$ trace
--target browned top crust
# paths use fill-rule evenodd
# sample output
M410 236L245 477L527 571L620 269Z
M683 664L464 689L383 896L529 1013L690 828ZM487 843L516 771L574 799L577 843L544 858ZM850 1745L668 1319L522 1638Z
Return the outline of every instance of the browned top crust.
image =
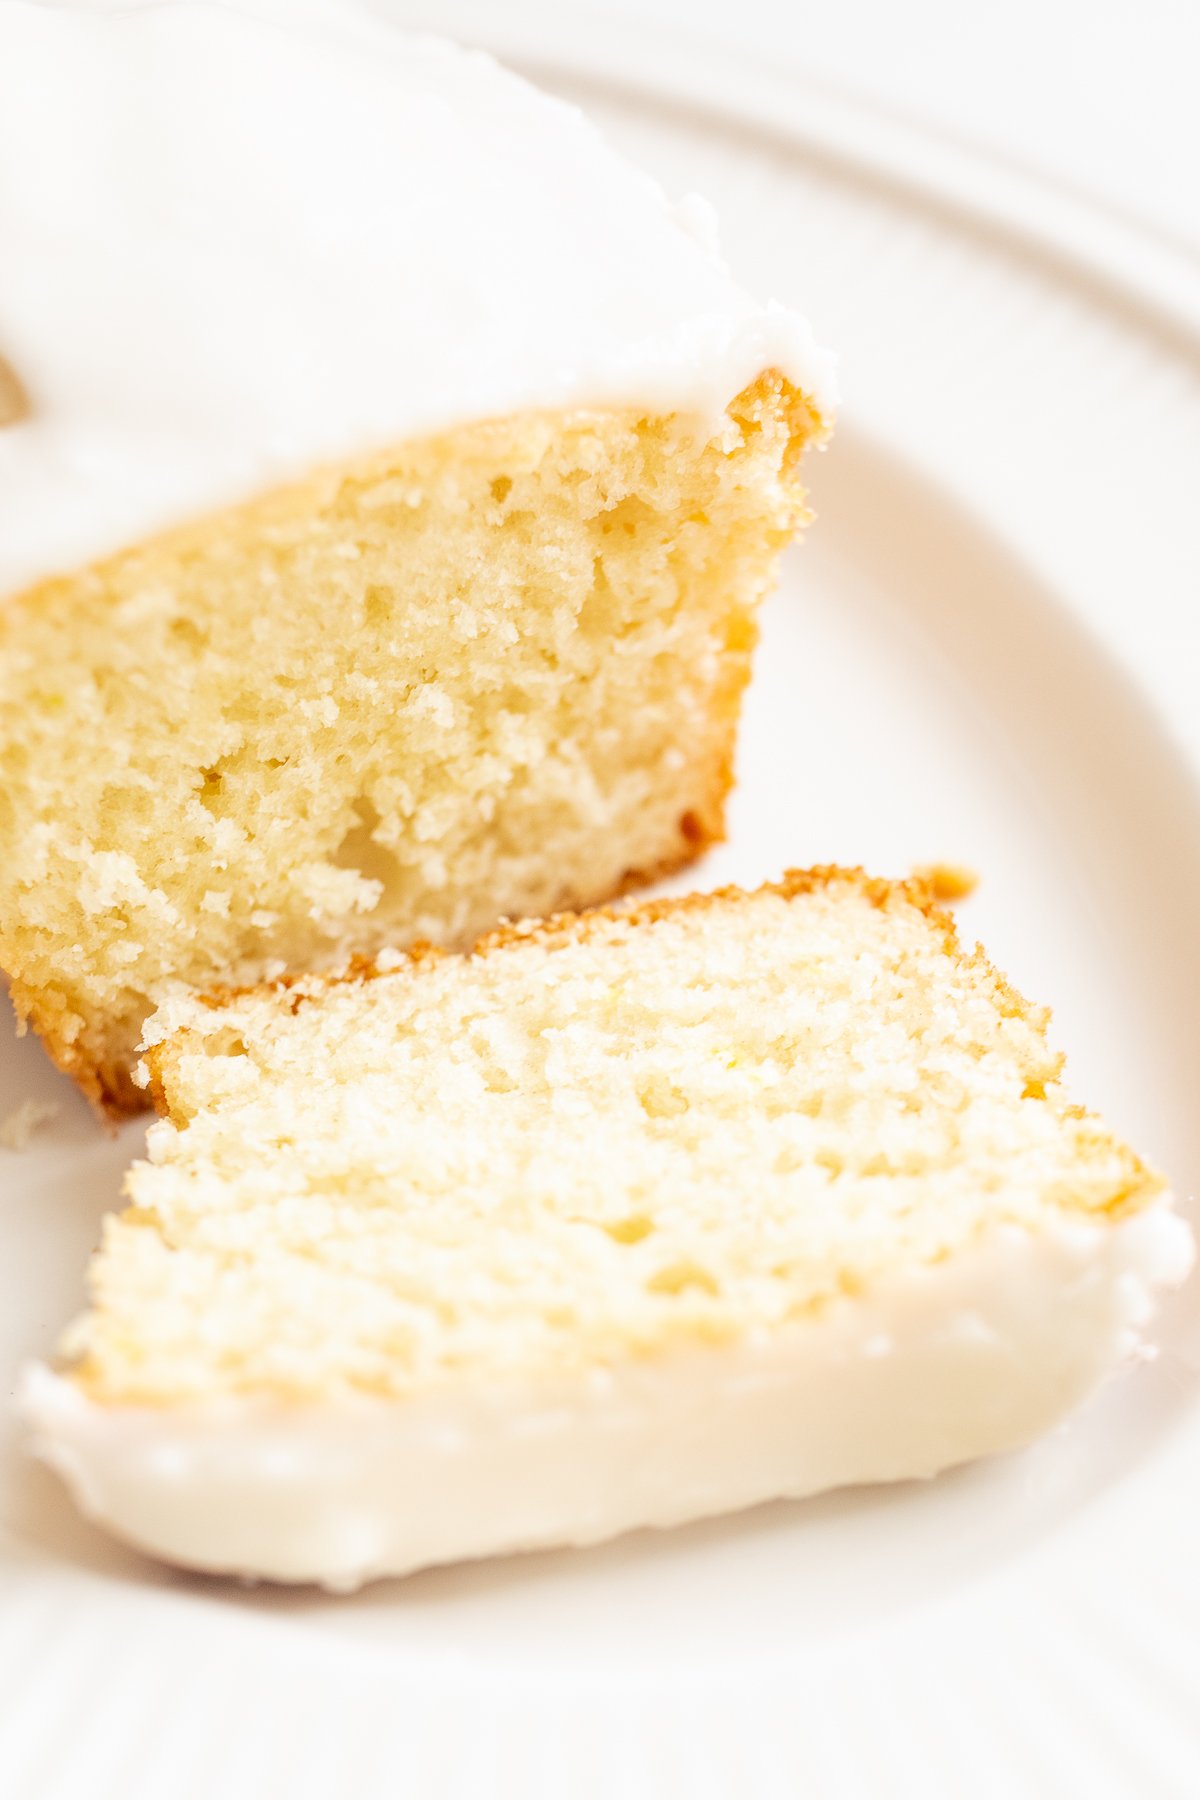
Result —
M601 905L576 911L562 911L543 918L508 922L485 934L467 951L455 951L425 942L414 943L381 969L376 958L356 957L343 970L319 973L289 973L267 983L214 988L198 996L202 1003L216 1009L236 999L312 988L301 997L310 998L329 987L388 976L436 962L481 956L533 942L554 950L589 939L602 921L642 927L663 919L774 894L788 901L827 886L850 885L880 910L898 902L916 907L944 932L948 951L958 950L957 930L952 916L937 905L931 884L920 875L901 880L870 876L861 867L830 865L786 869L779 879L748 890L733 884L686 895Z
M286 975L271 983L215 989L197 997L202 1004L216 1010L242 998L291 995L291 1012L337 986L420 971L442 961L489 956L533 943L553 951L597 936L597 926L614 923L640 929L662 920L744 902L770 894L789 901L828 886L849 886L880 910L908 905L923 913L940 937L942 952L992 979L1001 1009L1016 1016L1046 1018L1045 1009L1031 1006L988 961L980 945L964 953L953 917L937 904L931 882L919 876L898 880L869 876L863 868L819 864L808 869L788 868L778 881L765 883L750 891L730 884L710 891L598 907L506 924L486 934L467 952L449 951L428 943L415 944L381 969L376 959L356 958L343 970L330 973ZM168 1111L162 1087L163 1057L174 1040L168 1038L143 1051L149 1095L160 1112Z

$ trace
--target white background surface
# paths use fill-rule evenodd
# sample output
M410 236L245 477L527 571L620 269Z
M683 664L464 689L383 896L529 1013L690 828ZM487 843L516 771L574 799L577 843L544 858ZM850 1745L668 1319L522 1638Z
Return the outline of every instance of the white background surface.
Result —
M1200 4L1195 0L556 0L555 13L577 20L601 42L611 23L765 54L781 69L846 90L1030 165L1200 248ZM474 5L453 8L455 21L475 15L480 39L494 29L510 0L474 0ZM393 0L392 11L433 26L449 14L439 0Z

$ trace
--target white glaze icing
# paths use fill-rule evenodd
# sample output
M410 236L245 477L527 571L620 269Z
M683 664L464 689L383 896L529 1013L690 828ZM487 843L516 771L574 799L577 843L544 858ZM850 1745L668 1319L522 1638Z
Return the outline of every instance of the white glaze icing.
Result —
M1194 1256L1190 1230L1162 1203L1120 1225L1064 1225L1037 1235L1007 1227L944 1263L894 1276L860 1297L837 1301L821 1315L757 1340L598 1370L585 1377L442 1388L410 1401L342 1401L308 1409L241 1400L176 1411L102 1407L43 1366L26 1373L21 1400L40 1454L62 1473L82 1510L131 1542L182 1565L342 1587L440 1562L541 1545L594 1542L638 1526L666 1526L784 1495L803 1496L845 1484L930 1476L964 1460L1017 1447L1062 1417L1138 1342L1159 1291L1182 1282Z
M404 35L349 3L323 6L298 0L176 0L134 11L32 0L0 0L0 349L30 399L29 417L0 431L0 594L96 557L329 460L479 418L538 408L618 404L715 416L762 368L778 366L828 414L834 403L832 364L796 313L754 300L728 275L715 250L711 214L693 199L673 208L654 183L622 161L577 110L545 96L482 54Z

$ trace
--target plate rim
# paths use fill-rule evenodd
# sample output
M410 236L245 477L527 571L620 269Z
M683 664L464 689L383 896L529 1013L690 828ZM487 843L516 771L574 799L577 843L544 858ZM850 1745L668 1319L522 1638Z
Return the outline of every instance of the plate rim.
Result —
M683 31L647 34L606 21L600 43L578 14L520 0L490 15L482 37L478 7L446 0L435 16L443 31L461 16L463 33L543 76L620 95L659 111L664 103L785 144L807 164L844 169L896 194L1010 245L1126 311L1144 329L1195 359L1200 357L1200 266L1136 221L1104 216L1082 196L1057 189L1024 209L1043 181L992 156L901 118L869 118L873 104L748 56L708 46ZM1001 1643L1018 1655L1030 1632L1030 1618L990 1579L975 1585L972 1602ZM1134 1471L1121 1492L1105 1495L1082 1532L1099 1556L1120 1530L1120 1515L1144 1471ZM1079 1555L1069 1570L1054 1572L1052 1555L1037 1558L1058 1614L1080 1601ZM761 1667L736 1678L763 1687L758 1696L727 1696L756 1701L748 1719L789 1700L787 1668L765 1679ZM1183 1482L1200 1479L1200 1422L1171 1448L1169 1464ZM903 1625L897 1620L877 1626L864 1653L869 1667L888 1656L886 1644ZM336 1640L347 1667L366 1669L373 1651L348 1636ZM1200 769L1197 751L1176 733L1172 747L1195 776ZM1125 668L1123 675L1163 719L1165 710L1140 677ZM690 1697L716 1680L690 1669L679 1685ZM571 1676L567 1688L604 1686L600 1676ZM931 1603L931 1610L950 1615L960 1600L956 1594ZM439 1666L428 1678L431 1691L450 1679ZM636 79L621 67L637 44ZM260 1636L247 1632L246 1669ZM525 1691L542 1678L527 1676L518 1685ZM1191 1739L1200 1755L1200 1721ZM1190 1589L1200 1601L1200 1571ZM282 1634L282 1620L261 1621ZM797 93L803 99L803 118L797 117ZM1086 1653L1071 1637L1072 1655Z

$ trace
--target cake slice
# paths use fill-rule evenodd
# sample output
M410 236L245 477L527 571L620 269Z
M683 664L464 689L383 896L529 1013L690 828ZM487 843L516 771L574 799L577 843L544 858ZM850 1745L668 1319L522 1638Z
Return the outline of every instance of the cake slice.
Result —
M352 5L195 0L130 13L9 1L0 10L0 495L0 958L18 1011L95 1101L113 1111L142 1104L130 1075L144 1017L178 985L244 984L422 939L463 947L499 919L596 901L686 862L722 832L740 696L776 556L805 518L800 454L825 433L833 401L830 363L799 316L753 299L725 271L703 206L673 206L571 109L475 54L396 32Z
M344 1586L438 1562L540 1545L579 1543L847 1483L911 1478L1021 1444L1064 1415L1136 1341L1157 1289L1183 1279L1192 1242L1151 1171L1099 1122L1065 1100L1043 1012L1024 1003L980 953L965 954L924 888L818 869L766 887L523 925L485 939L469 957L424 951L351 976L173 1003L150 1022L145 1068L162 1111L91 1271L92 1309L67 1337L62 1371L34 1370L24 1390L40 1453L62 1471L85 1511L157 1556L198 1568Z

